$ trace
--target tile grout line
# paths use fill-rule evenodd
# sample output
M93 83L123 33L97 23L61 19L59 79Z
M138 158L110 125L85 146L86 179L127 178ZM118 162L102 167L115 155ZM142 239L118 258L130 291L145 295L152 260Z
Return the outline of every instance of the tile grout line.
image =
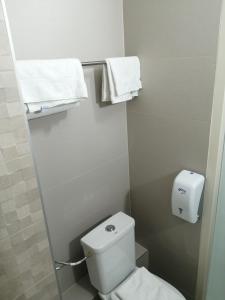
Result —
M30 291L31 290L36 286L42 282L43 281L50 277L50 275L54 275L55 274L53 271L51 272L47 275L45 276L30 287L29 288L24 290L26 292ZM17 295L14 299L11 300L16 300L22 295Z
M104 162L98 166L91 169L86 172L85 172L78 176L76 176L72 178L68 181L64 182L61 183L61 186L63 186L81 178L90 174L94 172L99 169L101 169L108 165L110 165L114 162L119 160L124 157L128 155L128 153L126 152L120 152L122 153L118 156L113 158L107 162ZM58 185L54 185L54 186L49 187L45 190L50 191L51 191L58 187Z
M44 216L42 217L38 220L34 221L31 225L29 225L26 227L22 229L21 229L15 233L11 234L8 234L8 236L3 238L0 238L0 242L4 242L2 241L13 238L19 234L23 233L25 230L29 229L35 225L39 224L37 223L42 223L43 225L42 221L44 221Z

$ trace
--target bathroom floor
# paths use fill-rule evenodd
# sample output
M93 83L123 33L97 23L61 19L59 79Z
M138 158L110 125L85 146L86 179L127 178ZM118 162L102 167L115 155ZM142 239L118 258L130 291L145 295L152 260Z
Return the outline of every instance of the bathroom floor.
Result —
M72 300L76 299L83 300L90 300L99 299L97 293L97 292L91 285L88 276L83 277L78 283L75 284L63 293L63 300Z

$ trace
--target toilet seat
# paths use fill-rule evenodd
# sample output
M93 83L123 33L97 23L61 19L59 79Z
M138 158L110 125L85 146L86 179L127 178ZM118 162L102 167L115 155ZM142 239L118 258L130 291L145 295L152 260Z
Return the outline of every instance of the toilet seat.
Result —
M164 300L186 300L181 293L171 285L162 279L151 273L143 267L142 268L138 268L125 280L108 295L104 295L99 293L100 297L104 300Z

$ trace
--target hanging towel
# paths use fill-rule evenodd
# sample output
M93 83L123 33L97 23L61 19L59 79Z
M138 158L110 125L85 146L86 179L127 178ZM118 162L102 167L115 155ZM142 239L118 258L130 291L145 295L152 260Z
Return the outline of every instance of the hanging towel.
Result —
M120 58L110 58L106 59L106 65L103 66L102 96L102 101L105 102L110 101L114 104L122 102L131 100L136 96L138 96L138 92L142 87L140 76L140 62L138 57L122 57Z
M144 267L138 269L114 291L111 293L110 297L105 297L105 299L116 300L175 300L185 300L181 293L168 283L146 270Z
M61 106L78 102L83 98L87 98L88 96L86 84L84 78L83 69L79 60L77 59L55 59L53 60L30 60L18 61L16 65L17 76L20 86L22 96L27 108L31 113L53 108L54 107Z

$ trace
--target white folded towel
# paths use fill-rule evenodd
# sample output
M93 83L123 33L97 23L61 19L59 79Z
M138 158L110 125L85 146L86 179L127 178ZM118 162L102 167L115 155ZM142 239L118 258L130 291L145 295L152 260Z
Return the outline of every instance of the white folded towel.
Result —
M55 59L51 60L31 60L17 61L16 67L17 75L23 99L30 112L32 112L49 109L53 107L65 105L78 102L83 98L87 98L88 96L86 84L84 78L83 69L79 60L77 59Z
M105 102L110 101L114 104L130 100L137 96L138 96L138 92L142 87L140 76L140 62L138 57L122 57L118 58L110 58L106 59L106 65L103 66L102 94L102 101Z
M115 300L185 300L181 293L168 283L156 276L152 274L143 267L138 269L114 291L113 291L108 299Z

